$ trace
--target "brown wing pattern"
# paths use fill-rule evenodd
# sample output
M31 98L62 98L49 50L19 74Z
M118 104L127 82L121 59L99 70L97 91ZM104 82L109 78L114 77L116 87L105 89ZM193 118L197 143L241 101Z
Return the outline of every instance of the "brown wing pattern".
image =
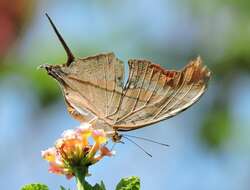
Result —
M63 77L63 81L67 84L65 95L66 100L71 104L76 105L81 109L92 113L99 118L104 119L111 114L116 110L118 105L113 103L119 101L121 97L123 85L124 77L124 66L122 62L115 57L113 53L106 54L100 54L95 56L89 57L83 59L79 59L73 64L68 67L64 67L64 72L67 74ZM112 121L106 121L110 123Z
M124 66L122 62L116 58L112 52L107 54L102 54L82 59L77 59L74 63L67 66L52 66L48 71L50 75L57 79L60 83L64 92L66 102L68 106L68 110L73 117L80 121L89 121L94 118L98 118L96 122L102 125L111 126L116 130L132 130L169 118L186 109L198 100L204 92L207 86L208 81L210 77L210 72L206 67L202 65L200 58L190 62L182 71L169 71L149 61L143 60L129 60L129 78L125 86L123 85L124 79Z
M124 88L123 95L117 114L109 116L111 119L115 121L114 126L115 129L123 131L136 129L171 117L182 111L183 111L197 101L204 92L207 86L207 83L210 77L210 71L204 66L202 66L201 60L200 58L190 63L181 71L172 71L166 70L157 65L145 60L130 60L129 63L130 72L129 76L128 85Z

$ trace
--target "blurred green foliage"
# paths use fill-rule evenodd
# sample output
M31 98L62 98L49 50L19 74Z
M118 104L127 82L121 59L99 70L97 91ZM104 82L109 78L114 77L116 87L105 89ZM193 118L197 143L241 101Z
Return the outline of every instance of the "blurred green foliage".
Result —
M231 129L231 119L230 115L225 107L218 107L215 109L210 110L213 112L209 113L207 117L205 117L203 125L200 132L201 138L201 140L211 147L217 149L224 145L224 141L230 137Z
M140 179L137 177L135 176L131 176L133 177L124 178L119 182L116 188L116 190L140 190Z
M49 189L46 185L40 184L28 184L30 185L25 185L25 186L20 189L22 190L49 190Z
M59 88L56 84L47 74L47 73L37 69L27 64L19 64L21 63L15 64L10 64L3 64L0 68L0 80L7 77L15 74L27 80L32 86L31 85L32 90L36 92L41 102L41 105L46 107L59 98L60 92Z
M200 138L206 145L214 150L219 150L230 138L232 134L233 123L231 118L230 101L232 100L229 93L234 87L234 81L241 76L250 74L250 33L249 22L250 14L249 10L250 6L250 1L242 0L237 1L235 0L221 0L223 1L209 0L202 1L196 0L192 0L184 5L190 6L195 19L202 23L205 23L205 26L216 27L216 15L220 15L222 25L226 23L227 29L221 34L212 33L217 30L215 30L208 35L212 35L224 37L223 44L224 45L219 47L224 49L222 50L215 46L214 48L221 52L219 58L214 58L213 51L205 50L211 61L210 66L213 74L212 77L213 83L219 90L216 94L211 102L206 114L204 114L203 123L200 129ZM206 44L211 42L209 36L206 38L200 39L202 44Z

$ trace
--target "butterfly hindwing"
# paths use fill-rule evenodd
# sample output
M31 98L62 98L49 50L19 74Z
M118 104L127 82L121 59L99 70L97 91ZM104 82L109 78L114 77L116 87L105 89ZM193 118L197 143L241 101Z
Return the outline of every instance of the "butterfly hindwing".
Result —
M132 130L152 124L171 117L183 111L197 101L205 91L210 76L210 72L206 67L202 65L200 58L190 63L181 71L170 71L162 68L158 65L156 65L148 61L140 60L130 60L130 73L137 73L130 76L128 83L133 85L128 85L124 92L125 96L120 110L117 114L118 118L115 123L114 128L118 130ZM143 70L138 68L148 68Z

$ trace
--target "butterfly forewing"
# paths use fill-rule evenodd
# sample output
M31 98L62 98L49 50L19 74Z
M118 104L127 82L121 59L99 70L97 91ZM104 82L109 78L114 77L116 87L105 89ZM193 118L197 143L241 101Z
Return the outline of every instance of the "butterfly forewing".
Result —
M83 59L79 59L73 64L67 67L62 68L65 73L63 79L66 84L67 92L65 95L66 100L71 104L78 106L79 109L86 110L86 109L97 117L100 118L104 118L117 110L118 105L121 98L124 78L124 67L122 62L115 58L113 52L108 54L101 54L96 56L88 57Z

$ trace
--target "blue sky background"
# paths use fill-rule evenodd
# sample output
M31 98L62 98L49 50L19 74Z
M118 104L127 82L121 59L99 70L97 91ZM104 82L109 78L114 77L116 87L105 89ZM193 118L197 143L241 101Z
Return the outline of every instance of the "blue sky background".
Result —
M131 58L144 58L149 59L170 69L180 69L190 60L201 54L205 63L211 67L224 56L231 39L231 29L237 21L230 7L222 6L217 10L211 8L209 3L195 7L187 1L156 0L152 1L143 0L111 1L71 1L45 0L36 2L31 21L18 41L10 52L6 60L12 60L13 56L15 61L31 67L33 73L40 72L35 68L43 63L58 64L65 62L65 54L54 33L44 15L46 11L51 16L75 55L82 57L98 53L113 51L121 60L126 61ZM219 149L213 149L200 139L199 132L202 127L203 118L210 114L211 102L222 93L221 89L218 85L220 78L216 76L212 79L208 91L197 104L178 116L147 128L132 132L130 134L146 137L170 144L168 148L145 142L139 142L146 150L153 154L153 158L148 157L135 146L127 141L125 145L116 145L116 156L105 159L90 169L92 176L88 178L90 183L95 183L103 180L108 189L114 189L120 178L135 175L141 177L141 190L156 190L210 190L214 189L227 190L249 190L250 167L249 140L250 127L249 123L250 91L249 84L250 80L249 73L244 73L236 76L227 95L228 101L227 105L231 118L230 137L223 141ZM51 146L64 130L80 125L68 115L62 96L45 107L40 105L38 96L33 82L17 72L9 74L0 81L0 184L3 189L8 190L20 189L23 184L41 182L47 184L52 189L59 189L59 185L75 189L75 181L64 178L47 172L48 164L40 157L40 151ZM60 89L51 78L51 84L59 94ZM39 80L49 77L44 72ZM194 8L203 9L198 11Z

